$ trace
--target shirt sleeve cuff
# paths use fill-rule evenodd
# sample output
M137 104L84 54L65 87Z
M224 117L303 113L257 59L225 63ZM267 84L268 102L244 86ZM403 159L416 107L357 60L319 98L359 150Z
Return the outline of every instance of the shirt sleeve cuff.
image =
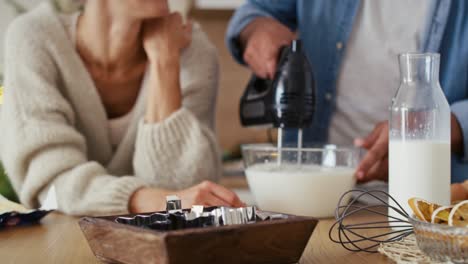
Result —
M228 29L226 36L226 44L232 55L236 60L239 64L245 64L243 57L243 51L239 40L239 36L246 26L252 22L255 18L260 17L272 17L270 14L257 8L256 6L250 3L246 3L238 9L233 16L229 24Z
M460 125L462 131L463 141L463 156L461 157L461 161L465 163L468 163L468 100L464 100L453 104L451 106L451 110L457 119Z

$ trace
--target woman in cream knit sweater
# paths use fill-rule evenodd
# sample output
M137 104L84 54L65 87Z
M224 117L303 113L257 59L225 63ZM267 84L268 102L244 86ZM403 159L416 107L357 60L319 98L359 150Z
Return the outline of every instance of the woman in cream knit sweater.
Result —
M185 207L195 204L241 206L241 202L233 192L206 180L215 180L220 172L220 164L214 132L214 109L218 76L216 52L198 25L183 24L180 15L169 13L167 0L86 0L83 13L71 15L59 15L50 4L45 4L14 21L6 34L5 64L5 95L2 113L1 158L22 203L30 207L38 207L51 186L55 186L59 210L71 214L107 214L152 211L164 208L166 195L174 193L180 196Z

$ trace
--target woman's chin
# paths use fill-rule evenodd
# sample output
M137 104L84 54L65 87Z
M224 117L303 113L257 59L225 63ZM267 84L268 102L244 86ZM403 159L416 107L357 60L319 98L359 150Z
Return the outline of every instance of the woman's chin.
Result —
M162 17L167 16L170 14L170 10L168 5L166 4L160 3L158 4L144 4L140 5L137 9L136 7L133 12L136 17L143 19L150 19ZM128 11L131 12L133 11Z

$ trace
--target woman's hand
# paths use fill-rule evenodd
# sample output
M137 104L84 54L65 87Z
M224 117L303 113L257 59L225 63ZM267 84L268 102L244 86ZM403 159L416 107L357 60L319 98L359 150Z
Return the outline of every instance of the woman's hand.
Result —
M364 139L355 139L355 146L367 149L368 151L356 169L356 177L359 182L365 182L376 179L384 180L388 180L388 155L389 133L388 121L377 124L373 131Z
M245 205L234 192L226 188L211 182L206 181L189 188L179 191L171 191L152 188L141 188L134 193L130 199L129 204L129 211L133 213L137 213L159 211L165 210L166 202L166 196L173 194L177 195L181 200L183 208L189 208L193 205L216 206L241 207Z
M181 200L183 207L187 208L193 205L218 206L239 207L245 206L245 205L234 192L224 187L209 181L205 181L201 183L192 187L175 193Z
M192 26L190 22L185 25L183 23L181 15L178 13L172 13L168 16L149 20L144 22L143 31L143 40L144 48L150 62L154 62L158 59L179 59L180 52L191 43L192 31Z

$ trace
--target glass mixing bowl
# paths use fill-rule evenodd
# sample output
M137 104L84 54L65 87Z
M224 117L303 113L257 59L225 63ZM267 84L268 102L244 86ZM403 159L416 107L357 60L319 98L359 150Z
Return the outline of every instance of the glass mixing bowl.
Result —
M342 194L354 187L355 183L354 171L359 161L360 153L358 149L351 147L338 147L330 144L319 148L304 148L300 150L296 148L282 148L280 152L275 146L262 144L242 145L242 151L247 179L251 191L259 208L268 211L321 218L334 216L334 211Z
M439 224L434 224L420 221L415 216L408 218L413 227L417 242L419 248L432 259L436 261L445 262L450 261L454 263L468 263L468 228L464 227L455 227Z

